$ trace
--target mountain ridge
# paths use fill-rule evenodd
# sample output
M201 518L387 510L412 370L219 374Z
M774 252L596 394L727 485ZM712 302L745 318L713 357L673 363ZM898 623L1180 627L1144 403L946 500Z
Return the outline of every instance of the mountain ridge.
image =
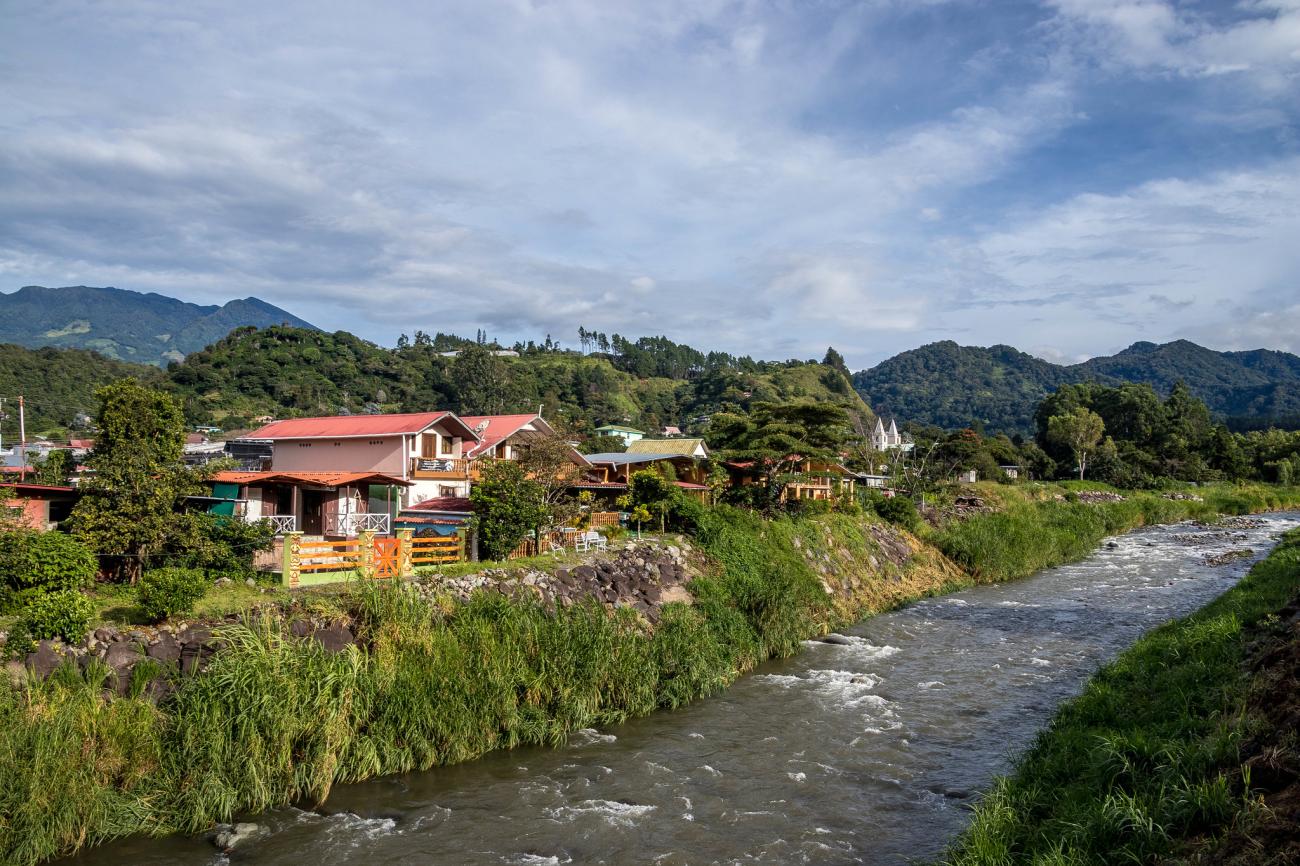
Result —
M1300 418L1300 357L1290 353L1265 349L1220 352L1183 339L1160 344L1141 340L1112 355L1094 357L1078 364L1060 365L1001 344L988 347L962 346L948 339L908 350L853 375L854 385L878 414L943 427L979 425L991 432L1033 433L1033 411L1041 399L1062 385L1090 381L1112 386L1125 383L1148 384L1164 396L1180 380L1217 415L1226 419L1259 420Z
M232 300L222 305L199 305L154 292L146 293L112 287L78 286L50 287L30 285L0 296L0 342L35 348L70 348L91 350L113 359L163 366L202 349L220 339L235 328L248 325L262 327L284 323L316 331L312 324L255 296Z

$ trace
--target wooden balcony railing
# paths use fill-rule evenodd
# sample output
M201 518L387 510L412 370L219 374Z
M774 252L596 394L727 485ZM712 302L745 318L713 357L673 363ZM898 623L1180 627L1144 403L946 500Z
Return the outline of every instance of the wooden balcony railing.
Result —
M347 514L325 514L324 529L324 534L331 536L353 537L367 530L387 535L390 529L390 515L382 513L349 513Z
M459 458L428 458L418 457L411 460L411 477L417 479L464 479L469 477L469 461Z

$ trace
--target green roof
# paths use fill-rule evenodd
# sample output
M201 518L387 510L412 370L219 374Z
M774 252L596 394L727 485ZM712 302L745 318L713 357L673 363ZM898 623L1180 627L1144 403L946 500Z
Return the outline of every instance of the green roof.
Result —
M605 431L615 431L632 433L636 433L644 435L644 431L625 426L615 425L605 425L600 427L595 428L596 432Z
M704 440L700 438L675 438L671 439L641 439L630 444L627 449L628 454L637 454L692 455L704 444Z

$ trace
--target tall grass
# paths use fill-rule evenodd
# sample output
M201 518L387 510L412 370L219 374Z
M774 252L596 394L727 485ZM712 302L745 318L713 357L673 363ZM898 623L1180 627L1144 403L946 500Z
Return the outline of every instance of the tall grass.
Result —
M0 686L0 859L28 864L121 834L203 830L236 814L293 802L324 801L334 784L472 759L490 750L526 744L559 744L577 728L615 723L662 708L674 708L715 692L767 657L794 653L800 639L822 630L832 608L818 581L791 545L793 522L767 523L743 512L721 509L706 515L699 542L717 558L717 569L694 583L695 605L668 604L653 631L631 610L610 611L591 601L547 612L539 604L481 592L465 603L424 598L409 584L360 583L350 597L361 644L334 655L313 642L290 638L287 623L266 615L217 630L224 647L201 674L179 679L177 692L157 707L137 696L105 697L106 668L93 664L84 674L69 664L48 681Z
M1096 674L1080 697L1065 705L1007 779L1000 780L977 808L974 822L945 861L954 866L988 866L1013 863L1097 864L1153 862L1172 855L1191 835L1212 834L1225 828L1248 804L1247 792L1235 791L1229 777L1238 762L1238 745L1248 722L1243 712L1249 682L1242 669L1251 628L1289 602L1300 580L1300 532L1294 531L1238 585L1197 613L1157 629Z
M1124 501L1089 504L1075 501L1037 501L1017 494L1014 487L1003 493L1003 510L952 522L931 533L928 539L979 582L998 582L1023 577L1042 569L1078 559L1090 553L1104 537L1147 525L1175 522L1186 519L1209 519L1221 514L1247 514L1300 505L1300 488L1222 485L1198 490L1204 501L1170 500L1152 493L1128 493Z

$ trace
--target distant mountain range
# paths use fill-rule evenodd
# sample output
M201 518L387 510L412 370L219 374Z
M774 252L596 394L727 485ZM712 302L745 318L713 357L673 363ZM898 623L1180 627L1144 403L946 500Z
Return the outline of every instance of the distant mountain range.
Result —
M1219 416L1239 421L1300 418L1300 356L1272 350L1218 352L1184 340L1161 344L1141 341L1112 356L1097 357L1076 365L1057 365L1006 346L964 347L948 340L901 353L853 376L854 385L879 415L951 428L981 423L988 432L1032 433L1034 410L1041 399L1062 384L1092 381L1113 385L1123 382L1147 383L1163 395L1181 380Z
M114 288L81 286L54 288L26 286L10 294L0 294L0 343L11 343L31 348L48 347L89 349L116 359L161 366L199 350L224 337L234 328L250 325L261 327L285 324L314 330L311 324L275 306L252 297L207 307L152 293L147 294Z

